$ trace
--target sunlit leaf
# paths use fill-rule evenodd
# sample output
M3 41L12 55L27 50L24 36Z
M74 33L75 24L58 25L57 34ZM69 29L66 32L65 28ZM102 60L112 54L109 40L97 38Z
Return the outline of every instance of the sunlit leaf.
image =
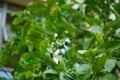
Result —
M106 70L109 72L111 72L115 66L116 64L116 60L112 59L107 59L104 67L105 67L105 71Z
M102 33L98 32L97 31L95 35L96 37L96 38L101 45L102 43L103 45L104 41Z

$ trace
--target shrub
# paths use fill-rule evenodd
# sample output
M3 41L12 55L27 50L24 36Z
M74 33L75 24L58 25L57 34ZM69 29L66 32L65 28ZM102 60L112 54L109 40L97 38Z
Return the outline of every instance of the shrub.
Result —
M13 76L13 80L118 80L117 73L116 73L120 68L120 63L119 59L120 55L120 31L119 24L120 26L119 7L120 3L116 3L116 1L112 0L86 0L82 3L76 2L78 1L72 0L69 4L64 0L48 0L43 3L37 2L39 3L32 3L27 6L25 10L16 12L12 14L15 18L11 25L11 29L14 34L14 38L6 43L0 53L0 66L2 67L9 63L14 69ZM116 18L114 20L108 17L114 14ZM79 6L77 9L73 7L77 5Z

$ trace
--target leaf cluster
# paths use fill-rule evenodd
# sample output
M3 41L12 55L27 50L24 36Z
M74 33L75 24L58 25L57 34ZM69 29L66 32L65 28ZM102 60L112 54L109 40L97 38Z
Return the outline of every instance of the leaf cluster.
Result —
M14 38L6 43L3 47L2 51L0 53L0 67L10 64L9 65L14 68L13 77L14 80L118 80L118 72L116 75L117 70L119 73L120 67L120 27L119 29L120 21L120 15L117 13L120 13L119 9L120 3L117 3L113 0L92 0L92 3L90 0L86 0L82 3L75 0L71 0L69 3L65 0L47 0L43 3L38 2L36 3L31 3L27 6L25 10L16 12L11 15L16 16L11 25L11 30L14 34ZM114 20L109 18L110 14L114 14L116 18ZM76 5L78 5L78 8L72 8Z

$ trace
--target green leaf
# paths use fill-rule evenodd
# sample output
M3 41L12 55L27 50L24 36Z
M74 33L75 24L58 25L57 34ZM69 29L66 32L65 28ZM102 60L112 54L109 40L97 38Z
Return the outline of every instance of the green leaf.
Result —
M120 34L120 28L116 30L115 34Z
M99 80L118 80L116 76L112 74L106 74L105 76L99 77Z
M83 48L85 50L89 48L91 44L94 39L94 37L90 37L92 38L88 38L88 40L86 40L83 44L82 42Z
M114 36L118 38L120 38L120 34L115 34Z
M37 74L32 73L31 71L27 71L26 73L25 71L25 76L28 77L37 77Z
M103 70L105 62L107 57L106 54L102 53L100 54L98 54L97 57L96 55L94 59L93 57L92 64L92 70L94 74L97 74L101 73L102 69Z
M85 20L90 24L92 25L95 24L100 25L101 23L102 22L98 19L90 17L85 16Z
M58 73L54 70L52 69L48 69L42 73L46 74L50 74L48 73L52 74L56 74Z
M72 48L68 50L65 54L69 60L71 60L75 58L76 58L77 54L77 53L74 48Z
M84 54L88 51L86 50L79 50L78 51L80 54Z
M119 18L115 19L115 20L110 22L105 26L103 30L105 31L109 29L110 27L114 27L116 25L120 22Z
M64 76L65 76L64 72L60 72L60 76L59 74L60 80L66 80Z
M65 41L65 39L58 39L60 40L56 40L56 44L60 46L62 46Z
M104 41L102 33L98 32L97 31L95 35L96 37L96 38L101 45L102 43L103 45Z
M115 32L114 36L115 36L119 38L120 38L120 28L118 28Z
M89 80L89 78L92 72L91 68L89 64L81 64L77 69L76 67L77 79L80 80Z
M91 27L92 29L92 31L94 34L98 32L102 32L102 27L100 26L95 26L95 25Z
M14 19L12 23L13 24L18 24L24 21L25 19L22 17L18 17Z
M91 73L91 68L89 64L82 64L77 68L76 69L76 73L79 75L84 75L84 76L92 74Z
M105 65L104 66L106 71L111 72L115 66L116 64L116 60L112 59L107 59Z
M50 47L49 40L45 40L41 41L41 42L39 46L39 50L40 52L39 53L42 58L44 58L45 53L46 55L47 49L48 48Z
M47 0L48 5L49 4L52 4L58 1L59 0Z
M111 49L113 51L120 48L120 41L107 41L105 42L100 46L98 50L101 51L108 50L106 49Z
M20 61L20 66L21 64L24 68L26 65L31 65L35 64L39 62L39 59L31 54L32 53L25 53L21 56Z
M22 13L23 15L23 11L18 11L13 13L12 12L11 16L15 16L19 15L19 17Z
M117 65L120 69L120 61L117 61Z
M69 10L72 6L72 4L63 4L61 7L61 9Z

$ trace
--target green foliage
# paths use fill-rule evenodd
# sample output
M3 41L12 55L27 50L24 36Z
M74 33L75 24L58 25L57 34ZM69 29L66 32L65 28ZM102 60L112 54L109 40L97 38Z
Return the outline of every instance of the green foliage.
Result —
M13 76L13 80L118 80L116 70L120 70L120 30L119 25L120 27L119 12L119 3L117 3L113 0L94 0L91 2L90 0L86 0L81 4L75 0L71 0L71 2L67 4L66 0L47 0L43 3L37 2L39 3L31 3L27 6L25 10L16 12L11 15L16 16L11 25L11 30L14 34L14 38L6 43L3 47L2 51L0 53L0 68L8 64L14 68ZM109 17L111 13L115 15L116 19L114 20L110 19ZM80 6L76 9L73 9L73 6L76 4Z
M104 76L100 77L100 79L98 80L118 80L115 75L111 74L107 74Z

